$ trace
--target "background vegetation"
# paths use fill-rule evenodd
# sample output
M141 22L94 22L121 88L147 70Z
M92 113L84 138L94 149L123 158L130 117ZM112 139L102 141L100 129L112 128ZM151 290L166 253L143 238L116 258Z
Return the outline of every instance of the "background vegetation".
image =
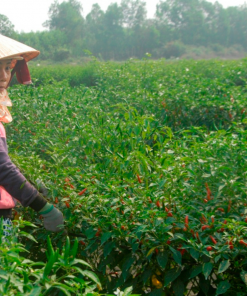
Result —
M71 59L75 60L86 56L88 51L92 52L94 56L106 60L124 60L131 57L142 58L148 51L155 58L183 57L188 58L212 58L216 57L233 58L245 57L247 49L247 28L246 24L247 12L246 5L225 8L217 2L213 4L204 0L175 0L159 1L154 18L148 19L145 0L122 0L121 4L113 3L104 12L98 4L94 4L90 13L84 18L81 13L83 8L77 0L70 0L59 3L55 1L49 9L49 18L43 25L49 31L24 33L18 33L18 27L15 32L13 26L6 16L0 15L0 33L15 38L41 51L40 60L48 60L59 61Z

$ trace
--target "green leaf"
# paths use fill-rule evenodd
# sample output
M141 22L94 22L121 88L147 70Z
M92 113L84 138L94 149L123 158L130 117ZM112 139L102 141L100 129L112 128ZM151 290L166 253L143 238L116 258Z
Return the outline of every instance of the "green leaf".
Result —
M85 270L81 272L83 273L82 274L87 277L94 281L100 288L102 288L101 285L100 281L97 275L91 271Z
M101 238L101 245L103 245L112 235L112 233L110 232L106 232L105 234L104 232Z
M172 283L172 287L174 292L176 296L182 296L184 295L185 287L183 282L178 278L179 279L177 279Z
M28 296L39 296L41 293L41 287L34 287Z
M221 281L217 287L216 296L222 294L224 294L231 286L229 282L227 281Z
M92 228L88 228L85 232L86 235L88 239L92 239L95 235L97 231L96 231L91 227Z
M196 250L191 248L189 252L190 252L191 255L197 262L200 255L200 253Z
M221 262L218 269L218 273L221 273L225 271L229 268L230 264L230 261L229 260L225 260Z
M147 270L146 269L141 278L144 284L146 283L149 278L150 278L152 274L152 270L150 269Z
M74 259L77 253L78 247L78 239L76 238L74 242L74 244L72 248L72 250L70 250L70 257L71 255L73 259Z
M163 290L164 289L157 289L153 290L150 294L147 295L152 296L162 296Z
M74 259L73 262L69 263L72 265L77 264L81 264L86 266L90 268L92 268L87 262L81 259Z
M162 269L165 269L166 266L168 261L168 254L163 252L160 252L157 256L157 261L159 265Z
M159 189L163 187L165 185L166 181L166 179L161 180L158 184L159 186Z
M202 272L202 270L203 266L201 265L194 267L191 271L189 279L191 279L195 277Z
M109 242L105 244L103 249L104 255L104 257L107 257L115 247L115 242Z
M168 286L168 285L176 279L181 273L181 268L179 267L175 268L174 268L170 270L165 273L164 282L164 287Z
M127 274L129 269L134 262L135 260L135 259L131 257L127 259L124 263L122 269L122 275L124 279L125 280L126 280Z
M123 293L124 291L123 296L128 296L132 293L133 289L133 287L128 287L123 291Z
M65 285L58 283L57 284L52 286L52 288L56 288L63 292L66 296L71 296L71 293L67 290L69 290L69 287ZM47 292L50 290L46 290L45 293L46 295L50 295L50 294L46 294L46 293Z
M242 279L246 286L247 286L247 272L244 270L242 270L240 274L241 279Z
M153 253L156 248L157 247L154 247L150 249L147 254L146 257L148 257Z
M64 254L64 258L63 258L65 261L66 263L68 259L69 259L70 251L70 240L69 236L67 236L65 245Z
M182 261L182 256L180 252L169 246L169 248L172 252L173 253L173 257L176 263L178 263L180 266Z
M217 256L216 256L214 260L216 264L221 258L221 254Z
M23 236L28 238L36 243L38 243L34 237L28 233L24 232L25 231L21 231L17 234L20 236Z
M208 277L211 273L213 268L213 264L210 262L206 263L203 265L203 273L206 279L208 278Z

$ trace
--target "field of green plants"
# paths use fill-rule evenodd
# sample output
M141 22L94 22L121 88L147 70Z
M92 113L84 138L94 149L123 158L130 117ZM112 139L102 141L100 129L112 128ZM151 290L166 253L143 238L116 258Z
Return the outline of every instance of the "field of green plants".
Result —
M213 295L247 296L247 60L229 61L151 61L147 58L141 61L131 60L124 63L100 62L94 60L83 68L79 66L51 67L33 67L34 86L27 87L13 85L10 90L13 106L11 111L14 121L6 126L7 130L10 157L30 181L44 193L64 214L66 221L66 232L56 234L48 233L42 226L42 217L37 216L32 210L18 206L15 210L16 232L19 237L19 245L14 242L0 247L0 291L6 295L114 295L146 294L152 296Z

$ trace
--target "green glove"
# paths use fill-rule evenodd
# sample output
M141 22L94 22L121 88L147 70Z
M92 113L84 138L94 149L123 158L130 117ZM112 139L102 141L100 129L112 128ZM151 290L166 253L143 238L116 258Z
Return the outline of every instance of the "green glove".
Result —
M39 214L43 216L44 220L44 227L48 230L54 232L58 232L64 229L64 221L63 214L56 208L51 204L47 203L39 212Z

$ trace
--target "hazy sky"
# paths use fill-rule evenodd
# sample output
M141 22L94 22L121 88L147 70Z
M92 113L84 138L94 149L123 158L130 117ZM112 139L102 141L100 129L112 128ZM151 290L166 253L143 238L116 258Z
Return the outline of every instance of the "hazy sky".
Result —
M1 0L1 5L0 14L6 15L9 19L15 26L15 30L20 31L28 32L33 31L39 31L44 30L42 23L48 19L48 11L51 4L55 0ZM117 2L120 4L121 0L79 0L82 4L83 8L83 15L86 16L90 12L91 8L94 3L98 3L104 11L106 10L109 4ZM148 13L148 17L153 17L156 9L156 4L159 3L159 0L145 0ZM245 3L245 0L218 0L224 7L241 5ZM207 0L214 3L214 0ZM60 4L63 0L59 0Z

